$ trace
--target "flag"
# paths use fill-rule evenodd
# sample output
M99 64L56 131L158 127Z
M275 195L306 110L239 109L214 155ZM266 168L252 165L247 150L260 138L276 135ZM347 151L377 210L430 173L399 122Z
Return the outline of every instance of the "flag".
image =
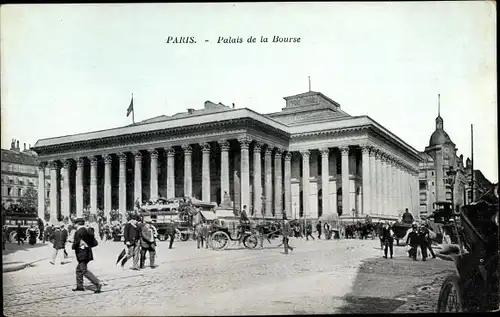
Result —
M132 96L130 104L127 110L127 118L134 109L133 104L133 96Z

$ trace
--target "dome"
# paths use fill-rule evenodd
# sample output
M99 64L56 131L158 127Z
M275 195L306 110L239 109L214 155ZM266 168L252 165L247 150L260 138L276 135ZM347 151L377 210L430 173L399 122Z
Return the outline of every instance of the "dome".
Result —
M429 145L430 146L442 145L450 141L452 141L451 140L448 134L443 130L442 130L439 129L434 131L430 138Z

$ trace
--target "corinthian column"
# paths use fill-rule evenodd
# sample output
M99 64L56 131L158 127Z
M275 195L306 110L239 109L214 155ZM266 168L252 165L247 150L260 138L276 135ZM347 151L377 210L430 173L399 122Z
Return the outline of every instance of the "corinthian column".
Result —
M184 152L184 196L192 197L192 148L190 145L184 144L182 148Z
M395 192L394 185L395 185L393 173L393 167L394 169L393 162L393 158L389 157L387 162L388 178L387 187L388 185L388 208L389 206L388 215L394 216L392 215L397 215L395 211L394 197Z
M69 175L69 171L71 167L71 160L67 159L63 161L62 178L62 187L61 196L62 194L61 215L64 217L68 217L69 219L70 213L70 200Z
M164 149L165 150L167 158L167 198L174 198L175 196L175 173L174 169L175 161L175 152L173 148L169 147Z
M362 213L367 215L372 214L371 205L371 199L370 192L371 194L370 181L370 157L369 155L370 149L368 146L364 146L360 149L362 149L362 202L363 200L362 209Z
M284 183L285 203L285 207L287 214L287 218L291 220L292 214L292 207L291 186L291 160L292 156L290 152L286 152L285 156L284 175Z
M52 161L49 163L50 171L51 182L50 195L50 221L55 224L57 222L58 222L57 216L59 212L58 207L58 202L59 198L58 191L59 184L58 183L58 175L59 163L56 161Z
M269 146L266 148L265 155L265 200L266 204L265 209L265 213L266 217L272 217L272 163L271 159L272 151L269 147Z
M261 179L262 175L261 164L261 156L262 144L258 142L255 142L253 152L254 157L253 162L254 166L253 167L253 200L254 214L260 217L262 214L262 188Z
M126 184L126 167L127 157L125 153L120 153L118 154L119 160L119 213L122 215L123 219L126 219L126 213L127 209L126 200L127 195L126 190L127 189Z
M276 147L275 154L275 174L274 172L275 180L275 200L274 198L275 206L275 217L281 219L282 219L282 211L283 213L282 206L283 201L282 192L282 156L283 150Z
M142 203L142 155L140 151L135 151L134 154L135 163L134 170L134 188L135 200L138 200L141 205Z
M220 198L222 204L224 201L224 196L226 192L229 196L229 142L226 140L221 140L217 142L220 145L221 149L221 189L220 193L221 197Z
M345 216L351 216L350 204L349 195L350 197L349 174L349 147L340 147L341 155L341 162L342 184L342 214Z
M383 205L381 213L383 215L387 215L388 213L388 183L388 171L387 167L388 161L387 155L384 153L382 156L381 163L382 169L382 197Z
M110 218L110 214L112 207L112 193L111 174L112 160L112 156L107 154L104 158L105 167L104 172L104 215L105 217L109 222Z
M83 193L84 189L83 184L83 177L84 159L85 158L81 157L79 159L78 157L76 164L75 187L76 209L76 214L77 218L79 218L83 217L83 210L84 206Z
M91 214L97 214L97 169L98 161L97 157L93 156L90 160L90 168L91 166L90 175L91 179L90 180L90 200Z
M208 202L212 201L211 200L210 186L210 144L206 142L202 143L199 144L202 148L202 200Z
M40 162L38 165L38 218L42 219L45 223L45 192L46 194L45 185L45 169L48 163L44 162Z
M157 150L153 149L149 150L151 160L150 169L150 199L155 201L158 197L158 154Z
M323 216L333 214L329 207L329 173L329 148L320 148L321 156L321 166L322 200L322 210Z
M378 215L382 215L384 206L383 197L383 184L382 157L382 153L380 150L376 150L375 154L376 162L376 182L377 184L376 189L377 203L376 214Z
M299 152L302 154L302 181L303 203L303 214L305 218L309 217L311 208L310 207L310 154L309 150Z
M373 216L377 214L377 205L378 201L377 192L377 174L376 176L377 171L375 154L376 150L372 148L371 147L369 155L370 165L370 171L369 175L370 181L370 212Z
M248 207L250 206L250 193L249 160L249 143L252 141L246 138L237 139L239 140L241 151L241 205L240 210L242 210L245 205Z

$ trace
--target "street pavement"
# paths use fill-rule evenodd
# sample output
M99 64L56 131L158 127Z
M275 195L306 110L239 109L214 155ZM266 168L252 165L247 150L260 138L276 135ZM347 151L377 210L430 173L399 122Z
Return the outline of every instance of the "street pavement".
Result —
M402 247L395 248L396 259L383 259L378 240L350 240L308 241L293 238L290 243L298 248L286 256L281 248L275 248L280 241L274 240L263 249L248 250L233 244L228 250L220 251L196 248L195 241L176 242L173 249L169 250L166 243L159 243L157 262L160 266L155 269L148 268L138 271L134 271L116 266L116 259L123 247L123 243L103 242L93 251L95 260L88 266L105 284L102 293L94 295L92 286L85 281L88 291L75 293L70 290L75 287L75 260L63 265L51 265L48 259L43 259L22 271L3 273L4 315L10 316L95 315L99 316L116 315L233 315L327 313L412 312L434 312L437 299L433 282L449 273L451 268L449 263L438 259L414 262L405 255ZM49 257L52 250L49 246L33 249L33 257ZM20 251L7 255L12 262Z

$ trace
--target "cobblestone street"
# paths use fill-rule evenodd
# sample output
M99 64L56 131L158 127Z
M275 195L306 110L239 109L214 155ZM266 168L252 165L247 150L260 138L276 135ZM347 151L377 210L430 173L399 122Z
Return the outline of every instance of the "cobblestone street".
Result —
M10 316L91 315L219 315L267 314L402 312L431 312L436 310L429 299L416 290L419 286L430 284L449 269L449 264L440 260L431 260L427 262L413 262L405 256L402 247L396 249L397 257L393 260L384 260L377 240L361 240L309 241L292 239L291 244L298 247L292 254L285 255L276 246L279 241L274 241L263 250L247 250L234 246L226 251L216 251L196 248L194 242L181 242L174 244L174 249L168 250L165 243L160 244L158 258L159 267L153 270L149 268L139 271L123 270L114 264L123 244L111 242L101 243L95 250L95 260L88 267L106 283L101 294L93 294L91 285L86 293L74 293L70 290L75 286L75 262L53 266L47 260L43 260L24 270L4 274L4 314ZM50 257L50 248L37 248L38 253L45 249ZM419 297L423 303L418 303Z

